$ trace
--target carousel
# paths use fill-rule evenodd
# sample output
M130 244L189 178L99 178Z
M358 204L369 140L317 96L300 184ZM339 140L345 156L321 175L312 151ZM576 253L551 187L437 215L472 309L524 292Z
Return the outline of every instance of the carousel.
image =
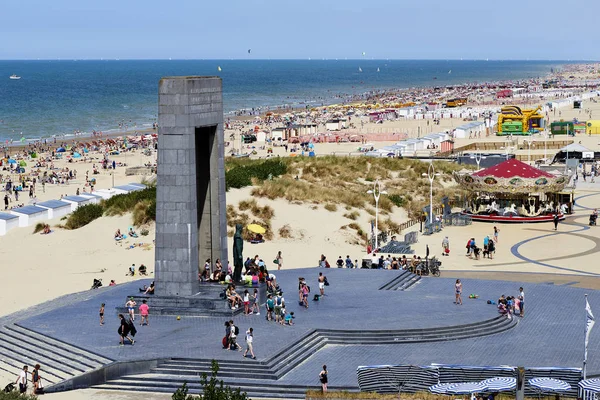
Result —
M569 181L568 176L552 174L533 167L515 159L510 159L489 168L472 173L468 172L458 172L454 174L455 179L460 186L472 194L463 213L471 216L473 221L500 223L522 223L545 222L553 221L554 216L557 212L561 221L570 209L572 202L572 193L564 192L565 187Z

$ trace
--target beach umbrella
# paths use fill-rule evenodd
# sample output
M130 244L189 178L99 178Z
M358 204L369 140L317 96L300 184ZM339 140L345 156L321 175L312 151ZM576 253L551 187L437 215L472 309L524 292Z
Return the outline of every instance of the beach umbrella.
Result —
M512 377L495 377L493 378L486 379L480 382L483 383L487 386L487 391L498 391L496 392L505 391L511 391L516 389L516 378Z
M450 386L446 389L448 393L453 394L470 394L485 391L487 387L484 383L480 382L463 382L461 383L456 383Z
M571 390L570 384L564 381L558 379L545 377L538 378L533 378L528 381L529 385L537 389L542 392L558 392Z
M9 159L8 162L10 164L16 164L17 162L17 161L13 159Z
M447 390L449 386L455 385L453 384L455 383L440 383L429 387L429 391L436 394L448 394Z
M257 224L251 224L247 226L247 229L251 232L258 234L264 234L266 231L266 229L261 226Z
M584 390L589 391L596 393L600 393L600 378L593 378L589 379L581 380L578 384L580 388Z

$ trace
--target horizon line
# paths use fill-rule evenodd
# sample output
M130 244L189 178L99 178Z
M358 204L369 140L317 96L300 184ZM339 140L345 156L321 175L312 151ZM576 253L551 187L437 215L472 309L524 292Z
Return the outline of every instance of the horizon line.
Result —
M487 61L512 61L535 62L541 61L550 62L593 62L591 63L600 62L600 60L572 59L548 59L538 58L534 59L506 58L344 58L325 58L321 57L311 58L235 58L117 58L113 57L89 58L70 58L22 58L18 59L0 58L0 61Z

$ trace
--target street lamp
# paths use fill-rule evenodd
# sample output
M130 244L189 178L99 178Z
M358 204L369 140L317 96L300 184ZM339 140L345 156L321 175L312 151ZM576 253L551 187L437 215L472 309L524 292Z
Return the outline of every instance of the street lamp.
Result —
M487 157L481 155L483 154L479 153L475 153L474 155L470 156L471 159L475 159L476 162L478 167L478 171L480 168L480 163L482 159L486 159Z
M535 148L535 140L529 139L524 139L524 142L527 143L528 147L528 164L530 164L530 151L532 144Z
M379 199L381 194L387 195L387 192L381 190L381 184L378 178L374 183L373 187L374 188L367 191L368 194L373 194L375 201L376 210L375 229L375 250L379 249L378 248L378 205Z
M430 224L433 224L433 204L432 195L433 187L433 183L435 176L439 176L441 174L435 172L433 164L433 160L428 167L428 172L426 173L422 173L422 176L427 177L429 177L428 178L430 182Z
M510 159L509 158L510 151L514 149L514 148L510 146L505 146L507 147L501 147L502 150L506 150L505 151L506 160Z

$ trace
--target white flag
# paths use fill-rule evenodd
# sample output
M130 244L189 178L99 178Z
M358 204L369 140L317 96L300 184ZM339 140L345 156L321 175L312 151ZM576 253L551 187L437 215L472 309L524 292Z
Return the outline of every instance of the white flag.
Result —
M586 313L587 317L586 318L585 339L585 350L584 361L587 361L587 349L589 338L590 333L595 323L595 319L589 304L586 297Z

